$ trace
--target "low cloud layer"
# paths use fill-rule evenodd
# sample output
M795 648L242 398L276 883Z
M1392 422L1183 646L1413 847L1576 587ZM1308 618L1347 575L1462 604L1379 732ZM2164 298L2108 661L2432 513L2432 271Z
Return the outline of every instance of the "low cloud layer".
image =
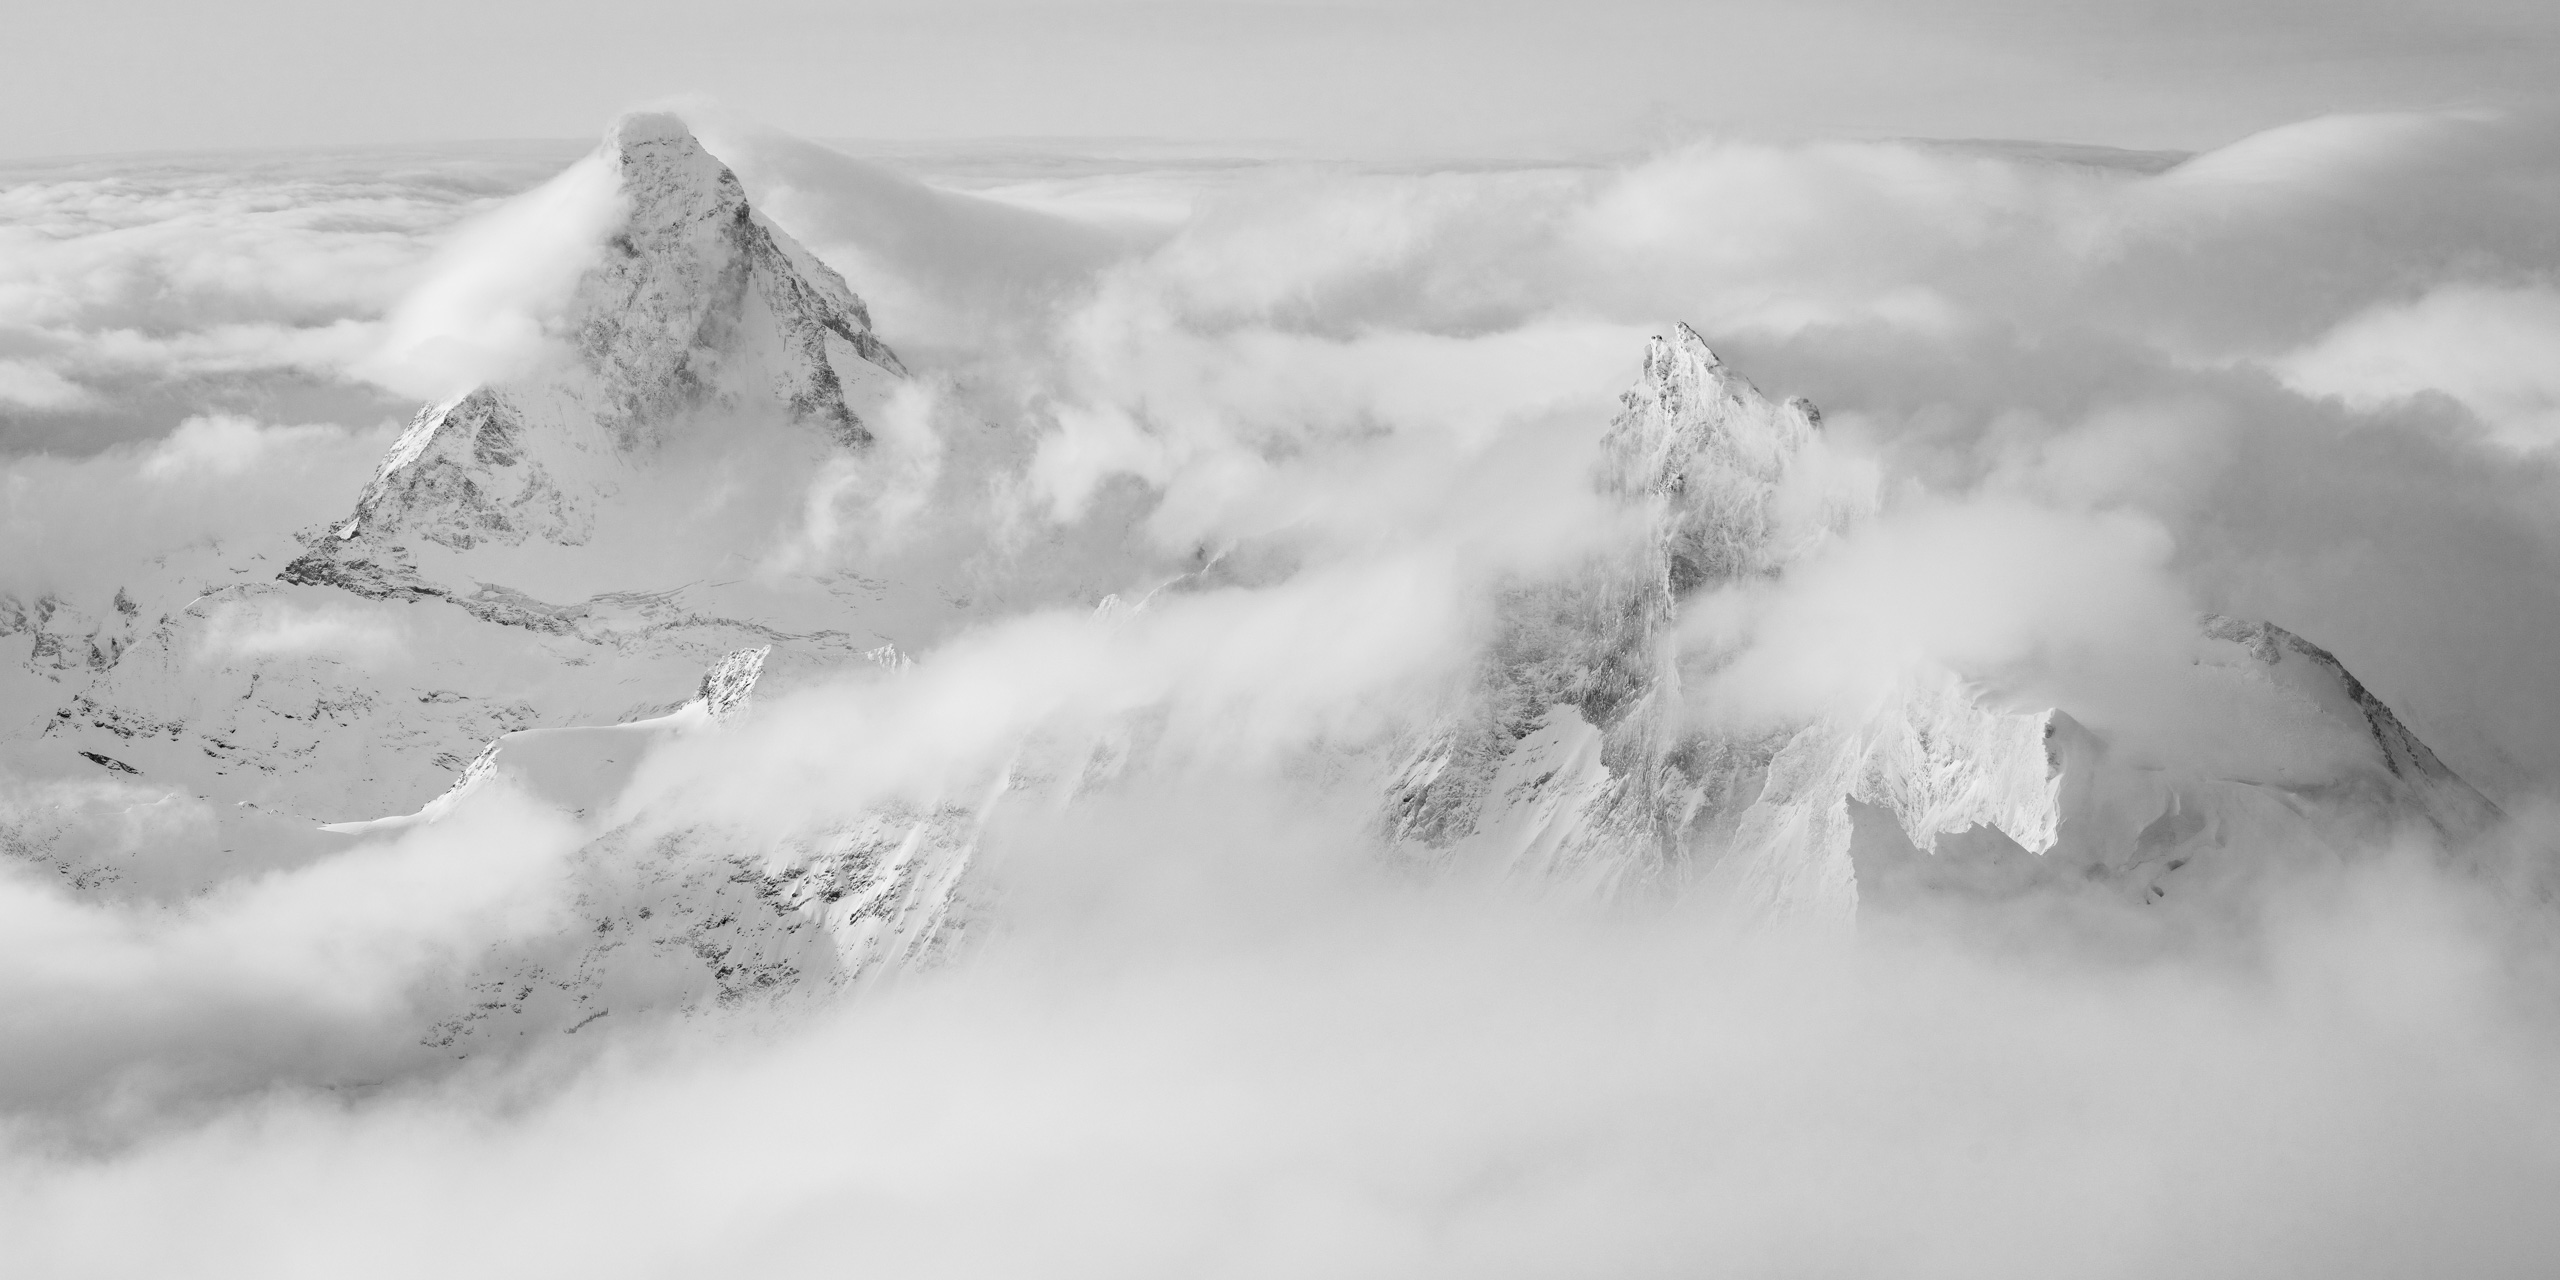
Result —
M2403 305L2383 304L2349 318L2315 342L2285 357L2275 366L2288 385L2312 395L2333 396L2368 412L2431 394L2448 397L2483 423L2498 441L2527 454L2560 444L2560 388L2543 356L2560 336L2560 295L2537 288L2494 288L2468 284L2443 286Z
M0 462L0 490L8 504L0 526L9 553L0 562L0 596L61 595L96 611L122 586L164 576L156 565L183 560L193 572L217 580L258 556L283 556L303 528L343 514L394 436L387 422L355 429L328 423L273 424L228 414L190 417L149 445L118 444L86 457L24 456Z
M0 171L0 450L78 453L164 433L182 418L216 409L249 414L391 412L402 398L348 374L379 351L386 310L417 286L443 235L557 169L551 157L324 153L15 165Z
M264 871L250 858L231 882L182 900L76 901L14 862L0 881L0 919L6 919L8 977L0 992L8 1049L0 1061L0 1102L22 1117L75 1098L91 1105L101 1130L112 1130L116 1114L296 1081L392 1074L416 1068L418 996L495 942L557 925L566 905L561 864L576 831L562 816L501 798L468 818L294 868ZM124 825L132 848L104 861L147 890L154 878L203 880L203 869L152 864L226 857L205 840L213 815L147 788L114 781L91 788L128 793L94 798L89 822ZM61 801L20 787L0 804Z
M2332 881L2282 885L2250 959L2092 961L2052 938L1965 941L1874 926L1853 952L1780 937L1739 941L1686 912L1596 912L1575 903L1391 883L1347 860L1344 816L1273 804L1265 782L1204 778L1023 837L1014 929L955 968L884 988L780 1030L713 1016L637 1040L594 1067L463 1078L355 1102L285 1095L96 1156L55 1157L18 1142L0 1169L11 1249L37 1270L224 1275L685 1274L708 1266L792 1277L866 1268L902 1275L1526 1275L1786 1269L1905 1275L2255 1276L2271 1265L2380 1277L2450 1265L2473 1275L2535 1275L2558 1246L2538 1208L2553 1187L2543 1086L2560 1060L2547 1009L2549 952L2501 931L2505 908L2407 862Z

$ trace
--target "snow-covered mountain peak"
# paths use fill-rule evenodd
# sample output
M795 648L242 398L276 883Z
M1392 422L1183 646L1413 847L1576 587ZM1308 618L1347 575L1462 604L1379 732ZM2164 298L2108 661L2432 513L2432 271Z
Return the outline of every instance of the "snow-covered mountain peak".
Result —
M890 640L889 626L939 626L957 607L929 591L859 579L768 581L754 571L804 532L811 479L870 443L868 427L905 374L846 281L752 208L736 176L673 115L634 115L615 122L595 153L491 224L503 230L544 217L542 244L586 243L573 281L537 309L533 358L495 363L514 372L422 409L340 520L306 531L291 563L230 565L211 581L239 578L211 597L192 580L145 584L144 607L83 618L40 607L25 625L0 610L0 635L33 628L47 684L77 681L46 719L45 735L201 794L320 818L412 809L469 759L469 746L515 731L655 716L714 659L732 658L702 700L716 714L741 704L760 667L740 651L771 652L762 674L798 679Z
M830 338L842 341L860 361L894 373L904 369L872 332L868 309L838 274L751 208L737 178L672 114L625 115L608 133L604 146L616 165L627 210L625 224L609 239L604 261L581 282L570 317L583 362L594 375L617 443L627 448L649 444L657 420L705 400L740 399L750 408L758 390L778 394L797 417L818 419L855 445L868 438L857 417L844 403L840 381L852 371L830 369L824 348Z
M1706 371L1722 369L1722 361L1697 331L1685 321L1676 322L1671 335L1656 335L1649 340L1644 365L1645 377L1659 382L1680 381L1695 383Z
M1821 414L1806 400L1773 401L1720 360L1695 329L1680 323L1670 336L1651 339L1637 383L1621 396L1621 410L1603 441L1603 488L1615 494L1652 503L1663 589L1671 601L1706 583L1772 570L1790 554L1789 540L1779 537L1779 496L1796 461L1817 435Z
M2201 629L2208 642L2237 647L2239 654L2208 654L2205 662L2232 666L2272 687L2289 702L2357 732L2351 736L2365 738L2373 759L2412 812L2423 813L2448 833L2470 834L2484 828L2500 814L2496 806L2451 770L2396 714L2326 649L2276 625L2216 614L2206 616Z
M616 121L604 144L615 161L628 211L625 223L609 240L604 262L581 283L571 317L583 361L596 376L619 444L627 448L651 443L653 422L702 398L775 391L801 418L815 418L857 445L868 436L848 406L822 355L829 338L843 341L859 359L894 373L904 370L873 334L868 309L836 272L750 208L738 179L671 114L633 114ZM769 376L768 386L719 386L722 374L755 374Z
M2449 842L2477 835L2497 814L2328 652L2276 626L2218 617L2205 621L2196 663L2136 714L2096 701L2101 716L1997 705L1952 669L1916 667L1873 707L1771 727L1717 724L1685 713L1681 689L1698 672L1671 624L1686 600L1726 584L1783 573L1822 540L1874 510L1874 493L1822 452L1819 414L1801 400L1774 402L1729 368L1685 325L1654 341L1604 440L1603 489L1644 510L1649 541L1639 554L1510 591L1478 697L1421 739L1390 786L1384 827L1418 857L1480 860L1605 889L1702 880L1769 914L1849 919L1869 886L1935 883L1977 893L2001 879L2102 885L2149 902L2300 850L2347 849L2429 827Z
M696 509L704 476L744 466L794 484L826 453L868 444L864 418L905 370L873 332L867 308L840 276L750 207L739 181L674 115L634 114L615 122L602 144L619 180L623 213L556 324L561 356L536 373L424 408L359 497L352 517L333 526L281 575L290 582L343 587L372 597L467 596L489 582L552 599L658 586L615 568L615 562L662 564L673 546L713 559L748 552L772 510L793 507L791 495L755 493L762 481L728 485L748 495L704 529L666 530L666 511ZM490 561L494 548L582 548L537 568Z
M1702 477L1693 473L1701 466L1773 483L1819 428L1820 412L1800 397L1776 403L1723 363L1695 330L1683 323L1670 335L1651 338L1638 382L1620 397L1623 409L1608 438L1616 487L1625 492L1678 492Z
M731 172L704 149L680 116L661 112L634 112L623 115L608 128L602 147L614 160L628 200L633 204L633 226L657 224L745 203L743 193Z

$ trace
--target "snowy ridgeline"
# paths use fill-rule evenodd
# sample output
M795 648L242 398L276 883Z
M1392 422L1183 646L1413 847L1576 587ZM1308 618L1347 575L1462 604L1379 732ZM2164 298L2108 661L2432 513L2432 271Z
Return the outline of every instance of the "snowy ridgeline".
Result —
M749 206L735 177L670 116L633 116L606 138L624 217L576 288L561 359L421 411L344 518L270 550L171 559L94 611L60 599L0 600L11 768L41 784L2 818L5 849L89 895L169 894L529 801L576 824L577 921L489 956L422 1038L422 1051L464 1057L502 1035L577 1030L612 1012L771 995L933 960L989 911L981 845L1004 812L1054 812L1144 763L1145 728L1037 735L939 793L781 831L659 812L627 785L646 759L716 743L752 719L750 691L858 671L896 681L909 659L977 615L930 571L902 577L741 572L740 558L829 462L877 448L870 422L908 374L843 280ZM1382 852L1427 866L1489 866L1601 894L1709 890L1765 913L1849 920L1865 895L1921 882L2003 892L2041 880L2090 882L2141 900L2204 889L2282 851L2351 849L2412 831L2458 841L2497 816L2326 652L2278 628L2217 617L2200 623L2180 688L2215 717L2132 736L2096 732L2068 708L1998 704L1958 672L1920 664L1859 705L1737 728L1695 714L1687 686L1714 673L1680 642L1682 614L1703 595L1772 581L1877 515L1874 494L1805 461L1822 439L1817 410L1764 397L1685 327L1654 343L1601 444L1600 490L1629 515L1637 537L1569 574L1502 587L1499 628L1471 692L1372 762ZM145 856L110 818L175 798L210 806L204 848Z

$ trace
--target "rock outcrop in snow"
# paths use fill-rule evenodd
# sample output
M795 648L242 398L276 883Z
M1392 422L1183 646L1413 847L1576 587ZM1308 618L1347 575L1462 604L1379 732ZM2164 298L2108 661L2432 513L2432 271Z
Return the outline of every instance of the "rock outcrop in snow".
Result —
M711 719L722 721L731 719L743 710L771 650L769 645L728 654L704 674L696 700Z

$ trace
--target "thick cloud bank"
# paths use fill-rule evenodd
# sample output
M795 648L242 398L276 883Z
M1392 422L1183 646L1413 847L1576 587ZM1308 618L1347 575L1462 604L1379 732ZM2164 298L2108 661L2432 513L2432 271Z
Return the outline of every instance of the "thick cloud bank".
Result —
M11 1156L1 1217L20 1261L46 1274L664 1275L742 1268L773 1275L1516 1275L1806 1272L1893 1275L2251 1276L2294 1267L2340 1276L2537 1274L2560 1245L2541 1211L2554 1179L2546 1087L2560 1055L2546 1022L2548 972L2520 979L2500 943L2472 936L2499 912L2403 867L2295 890L2266 955L2227 968L2172 959L2107 965L2032 947L1878 937L1847 954L1775 938L1739 945L1685 915L1598 916L1564 907L1381 886L1322 854L1337 833L1200 787L1143 821L1058 832L1048 852L1079 864L1016 935L957 968L829 1010L782 1031L701 1020L558 1081L470 1080L350 1100L285 1095L108 1154Z
M920 652L761 701L740 722L653 746L591 796L497 787L454 818L303 844L122 774L6 777L0 820L56 822L62 864L0 862L0 1255L25 1274L366 1275L2544 1275L2560 1254L2545 1206L2560 1188L2560 985L2550 862L2560 835L2560 391L2545 365L2560 199L2560 132L2545 120L2461 115L2313 120L2166 168L2018 147L1700 142L1613 166L1413 168L1053 160L969 195L787 139L720 142L758 206L841 269L921 375L889 405L870 453L819 472L742 574L947 570L946 589L1023 600ZM2325 644L2508 815L2476 848L2398 837L2326 862L2272 864L2216 901L2135 906L2097 891L1905 898L1841 934L1752 924L1700 894L1608 901L1462 867L1427 873L1378 854L1376 782L1392 748L1477 678L1503 591L1605 555L1627 532L1591 485L1598 439L1649 335L1685 318L1763 388L1819 402L1825 431L1772 509L1804 551L1785 577L1704 595L1680 622L1690 717L1743 728L1869 704L1922 665L1956 671L2001 704L2157 717L2200 610L2268 618ZM553 341L544 309L611 199L589 172L478 174L393 161L313 179L81 172L0 189L0 235L23 238L0 290L2 596L106 602L128 574L339 515L387 441L378 391L440 395ZM769 1002L627 1014L454 1064L416 1026L476 960L577 920L584 850L729 830L762 840L1071 769L1102 777L1074 804L1006 811L983 835L996 890L969 945L937 966ZM224 654L323 652L360 666L413 643L394 611L222 611L207 632ZM356 414L230 404L246 372L370 398ZM1130 218L1130 189L1182 189L1180 217ZM215 388L193 412L162 413L171 386Z

